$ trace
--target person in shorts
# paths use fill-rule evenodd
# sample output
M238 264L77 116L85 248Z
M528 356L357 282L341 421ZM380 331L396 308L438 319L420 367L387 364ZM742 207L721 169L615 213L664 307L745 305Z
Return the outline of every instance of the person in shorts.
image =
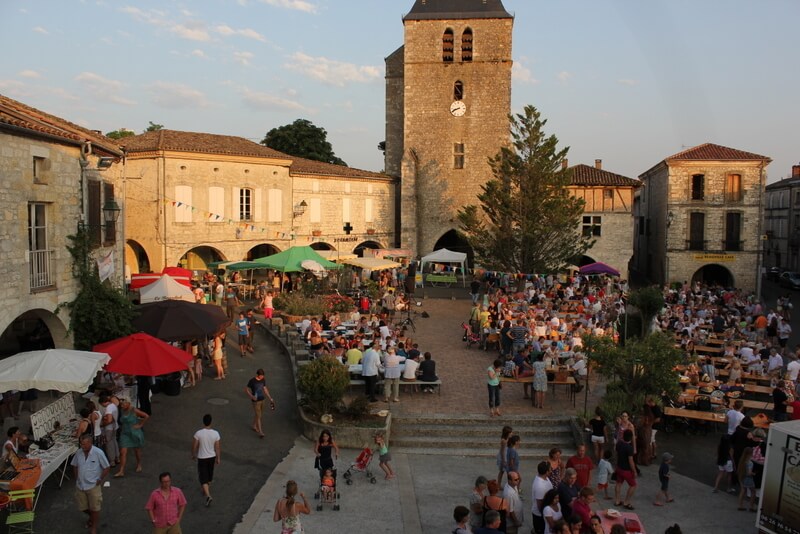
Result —
M613 454L610 449L604 451L603 458L598 462L597 471L597 482L598 494L601 489L606 500L612 499L608 492L609 480L614 471L611 461Z
M385 479L389 480L395 478L395 474L389 462L391 461L391 457L388 446L383 435L379 433L375 435L374 441L377 446L379 457L379 465L385 474Z
M275 403L267 387L263 369L257 369L255 377L250 379L245 389L245 391L252 402L254 413L254 417L252 427L262 440L264 437L261 420L263 415L263 407L265 399L269 399L271 409L275 410Z
M250 327L248 319L245 316L245 312L240 312L238 318L235 323L237 329L238 341L241 357L245 357L249 341L249 337Z
M88 515L86 526L91 534L96 534L102 503L102 483L109 473L110 465L106 456L101 449L94 446L92 435L87 433L80 437L80 449L73 457L71 463L73 467L76 484L76 499L79 510Z
M206 413L203 417L203 423L204 427L196 432L193 437L192 454L192 460L197 459L197 464L199 480L205 500L205 507L210 506L212 499L210 492L210 484L213 480L214 470L215 465L219 465L221 456L220 437L219 432L211 428L212 416Z
M664 502L661 502L662 495L665 503L671 503L675 500L669 495L670 464L673 459L673 455L667 452L662 455L662 462L659 468L658 475L660 486L660 490L657 494L653 503L656 506L663 506Z
M617 458L617 467L615 471L616 480L615 487L615 506L622 506L629 510L633 510L634 508L631 501L637 485L636 478L636 468L634 460L635 455L632 443L633 438L633 434L632 430L628 429L622 433L622 439L618 441L616 446ZM624 500L620 500L622 485L628 483L628 488Z

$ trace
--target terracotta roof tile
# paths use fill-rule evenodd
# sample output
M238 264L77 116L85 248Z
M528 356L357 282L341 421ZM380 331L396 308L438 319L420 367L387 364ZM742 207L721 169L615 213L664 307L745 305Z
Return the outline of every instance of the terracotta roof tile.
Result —
M56 137L73 144L89 141L95 146L111 154L121 155L120 147L115 141L102 135L50 114L46 113L0 94L0 123L30 131L34 135L38 133Z
M772 161L769 157L764 156L753 153L727 147L710 143L705 143L666 158L666 160L763 160Z
M317 175L330 176L378 178L383 179L392 179L389 175L338 165L295 157L293 156L288 156L294 161L290 169L290 173L310 174Z
M570 167L572 174L570 185L577 186L625 186L638 187L643 184L638 180L630 178L594 167L588 165L580 164Z

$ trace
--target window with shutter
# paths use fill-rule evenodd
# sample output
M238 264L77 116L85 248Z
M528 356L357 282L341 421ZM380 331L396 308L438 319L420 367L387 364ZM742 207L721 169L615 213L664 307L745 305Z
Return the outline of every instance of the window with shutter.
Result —
M94 180L87 181L87 188L88 196L86 210L86 224L92 248L99 247L101 240L102 221L101 204L101 182Z
M105 216L101 217L104 226L105 233L104 240L104 246L110 246L116 244L116 222L105 222ZM103 183L104 203L107 203L115 200L114 193L114 185L109 183Z

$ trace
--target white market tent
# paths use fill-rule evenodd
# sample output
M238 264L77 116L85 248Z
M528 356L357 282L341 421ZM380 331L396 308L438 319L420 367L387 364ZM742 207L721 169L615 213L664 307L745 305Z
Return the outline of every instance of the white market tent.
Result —
M332 250L316 250L317 253L325 259L329 261L340 262L340 263L353 258L358 258L358 255L352 253L348 253Z
M424 272L425 263L442 263L459 264L460 266L464 286L466 286L465 270L465 266L467 258L467 254L453 251L443 248L434 251L426 256L422 257L420 264L420 271Z
M401 266L401 264L385 258L363 257L356 257L339 261L342 263L369 270L379 270L395 268Z
M189 302L195 302L195 297L193 292L189 288L173 279L171 276L164 274L156 281L139 289L142 304L164 300L183 300Z

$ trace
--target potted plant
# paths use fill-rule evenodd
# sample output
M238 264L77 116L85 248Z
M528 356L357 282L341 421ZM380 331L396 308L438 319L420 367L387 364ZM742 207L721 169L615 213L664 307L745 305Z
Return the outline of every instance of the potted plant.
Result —
M318 237L322 235L322 231L319 229L313 229L312 231L312 235L316 237Z
M368 235L372 235L375 234L375 229L373 228L368 228L366 231Z
M342 401L350 382L348 368L332 357L321 357L304 366L299 369L297 385L302 397L304 406L316 416L328 422L332 422L332 413Z

